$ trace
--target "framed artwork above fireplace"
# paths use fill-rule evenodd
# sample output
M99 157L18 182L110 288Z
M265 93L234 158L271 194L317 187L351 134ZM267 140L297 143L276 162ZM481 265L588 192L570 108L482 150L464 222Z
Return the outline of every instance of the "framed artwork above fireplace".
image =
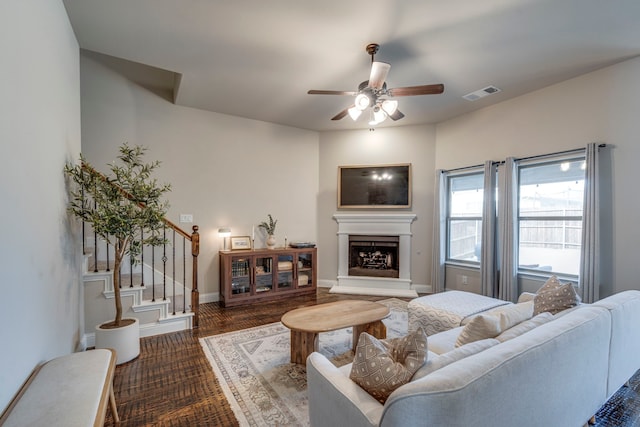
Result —
M371 208L411 208L411 163L401 164L358 166L338 166L338 209L350 208L354 209Z

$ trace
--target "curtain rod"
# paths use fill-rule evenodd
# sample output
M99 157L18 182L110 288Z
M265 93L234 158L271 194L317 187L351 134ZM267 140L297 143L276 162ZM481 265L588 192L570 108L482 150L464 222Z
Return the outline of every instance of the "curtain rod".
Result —
M557 152L540 155L531 156L520 158L516 158L517 161L528 160L532 159L558 155L569 154L578 152L586 150L584 148L579 148ZM484 164L480 164L478 165L470 166L451 169L445 170L441 170L441 173L446 173L462 171L470 169L484 168ZM493 161L493 165L503 164L506 162L504 161ZM607 143L602 143L598 145L598 148L603 148L607 147Z
M570 154L580 152L585 150L587 148L576 148L578 149L574 149L539 155L530 156L521 158L516 158L517 161L528 160L532 159L541 158L566 154ZM598 148L603 148L607 146L607 144L603 143L602 143L598 145Z
M441 170L441 173L446 173L462 171L470 169L473 169L484 168L484 164L480 164L478 165L470 166L451 169L445 170ZM493 165L504 163L504 161L492 161Z

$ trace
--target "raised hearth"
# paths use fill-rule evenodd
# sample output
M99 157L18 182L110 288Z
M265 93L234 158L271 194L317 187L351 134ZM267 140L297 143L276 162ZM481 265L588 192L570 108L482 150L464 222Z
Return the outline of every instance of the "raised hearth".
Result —
M337 284L331 288L331 293L360 294L411 297L418 297L417 292L411 288L411 224L416 218L416 214L396 214L392 213L376 214L371 213L349 214L336 213L333 217L338 222L338 269ZM364 251L363 256L367 258L365 270L374 270L374 266L382 263L384 258L385 268L379 267L377 272L365 271L360 267L357 272L350 263L352 256L352 242L371 242L371 237L381 237L376 241L380 245L392 242L393 250ZM390 274L387 270L396 270Z

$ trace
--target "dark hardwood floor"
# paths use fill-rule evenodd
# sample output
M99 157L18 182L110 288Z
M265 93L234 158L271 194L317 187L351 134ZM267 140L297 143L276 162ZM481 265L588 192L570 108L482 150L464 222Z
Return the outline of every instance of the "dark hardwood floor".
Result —
M237 422L218 382L200 346L199 338L280 321L281 316L286 312L299 307L345 299L365 299L373 301L388 298L330 294L327 289L320 288L315 296L303 296L286 300L224 309L217 303L201 304L200 327L196 330L165 334L141 339L141 354L136 360L117 366L114 381L114 390L122 426L238 426ZM115 425L109 412L105 425Z
M237 426L238 424L218 382L212 371L199 343L199 338L279 321L285 312L299 307L345 299L365 299L374 301L387 298L330 294L327 289L320 288L315 296L298 297L287 300L225 309L217 303L201 304L200 329L155 336L141 339L141 354L137 359L116 367L114 390L122 426ZM631 382L631 386L616 394L599 413L597 426L618 426L633 427L640 426L640 374L636 374ZM109 411L105 425L110 426L115 425Z

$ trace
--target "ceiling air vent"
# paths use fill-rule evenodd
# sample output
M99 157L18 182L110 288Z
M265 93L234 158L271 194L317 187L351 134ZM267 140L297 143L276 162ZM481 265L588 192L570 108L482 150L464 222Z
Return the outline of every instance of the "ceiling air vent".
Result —
M494 94L501 91L502 90L498 88L492 85L491 85L463 96L463 98L470 101L474 101L483 97Z

